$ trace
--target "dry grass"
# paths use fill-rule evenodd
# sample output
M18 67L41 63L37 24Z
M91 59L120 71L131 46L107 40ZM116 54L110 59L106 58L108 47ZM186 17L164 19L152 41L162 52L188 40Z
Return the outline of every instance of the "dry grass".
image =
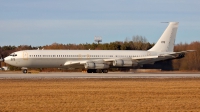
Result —
M0 80L0 111L71 111L114 111L125 111L129 112L136 111L200 111L200 79L23 79L17 80L11 79L5 80Z

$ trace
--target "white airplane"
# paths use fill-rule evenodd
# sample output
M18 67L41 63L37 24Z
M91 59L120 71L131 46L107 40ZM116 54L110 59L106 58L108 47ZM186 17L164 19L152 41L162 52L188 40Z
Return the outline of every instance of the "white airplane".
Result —
M184 53L189 52L194 50L190 50L178 52L173 52L175 42L176 34L178 26L178 22L169 22L168 26L160 38L154 46L150 49L146 51L140 50L85 50L28 50L18 51L11 54L4 59L1 60L6 62L5 63L18 67L22 67L23 73L27 73L28 68L78 68L82 68L87 70L87 73L106 73L108 72L108 68L117 67L119 68L124 67L129 67L129 68L146 64L152 64L158 61L170 59L174 59L182 57L186 54Z

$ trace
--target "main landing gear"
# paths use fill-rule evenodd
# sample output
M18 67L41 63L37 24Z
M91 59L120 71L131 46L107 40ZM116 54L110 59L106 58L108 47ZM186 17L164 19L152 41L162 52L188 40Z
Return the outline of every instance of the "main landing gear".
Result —
M88 68L87 73L108 73L108 69L89 69Z

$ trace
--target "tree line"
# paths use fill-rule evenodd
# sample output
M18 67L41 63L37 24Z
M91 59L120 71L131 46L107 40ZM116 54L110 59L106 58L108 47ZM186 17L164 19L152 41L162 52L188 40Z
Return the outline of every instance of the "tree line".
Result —
M53 49L80 50L127 50L147 50L153 47L154 43L149 43L145 37L139 36L134 36L130 39L131 38L126 38L124 42L119 41L107 43L97 44L98 43L73 44L68 44L54 43L50 45L38 46L23 45L17 46L0 46L0 52L3 57L5 57L12 53L13 52L22 50L26 50L41 49ZM151 65L152 64L146 65L140 68L150 68L154 69L171 70L183 70L187 71L188 70L199 71L200 69L200 42L198 41L195 42L187 43L180 43L175 45L174 50L176 52L188 50L195 50L195 52L187 53L186 54L184 58L172 60L169 60L157 62L155 64ZM11 66L11 68L15 69L17 68L15 68Z

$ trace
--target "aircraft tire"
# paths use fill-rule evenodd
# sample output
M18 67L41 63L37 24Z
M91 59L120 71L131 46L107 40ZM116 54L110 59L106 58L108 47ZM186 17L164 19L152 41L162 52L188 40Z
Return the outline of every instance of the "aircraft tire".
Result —
M87 73L92 73L92 71L93 70L89 69L88 68Z
M100 69L96 69L96 73L102 73L102 70Z
M96 73L96 69L91 69L92 73Z
M27 73L27 69L24 69L23 72L25 75Z

